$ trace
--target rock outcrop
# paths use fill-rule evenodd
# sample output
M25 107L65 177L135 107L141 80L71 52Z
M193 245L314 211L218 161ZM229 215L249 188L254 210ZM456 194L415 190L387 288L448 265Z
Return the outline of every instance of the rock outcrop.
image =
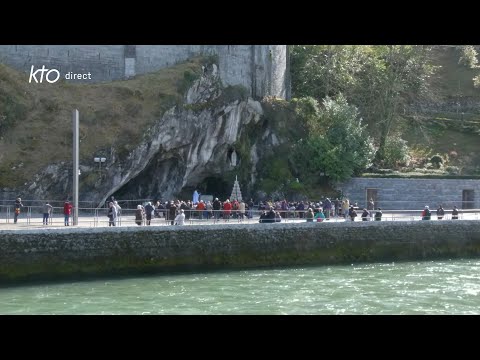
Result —
M94 184L87 184L84 179L97 169L93 166L80 166L80 200L94 202L100 205L113 194L122 193L134 198L152 198L161 194L162 199L171 199L185 187L194 187L208 177L219 177L233 169L228 156L234 148L239 155L237 167L248 166L249 182L255 183L256 164L266 154L271 154L273 147L281 143L282 139L267 125L261 103L245 95L243 87L223 87L218 72L218 67L214 64L204 69L202 76L192 84L185 94L184 103L171 108L162 115L151 128L145 130L143 139L125 159L120 159L114 146L110 152L110 161ZM71 164L60 163L50 165L34 177L27 191L40 199L48 198L49 194L65 193L71 181ZM248 148L240 151L242 140L248 138Z

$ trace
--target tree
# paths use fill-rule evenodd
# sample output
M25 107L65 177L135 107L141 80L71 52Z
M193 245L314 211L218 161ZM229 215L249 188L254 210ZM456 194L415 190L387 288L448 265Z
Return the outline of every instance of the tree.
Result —
M464 45L466 46L461 46L459 47L460 53L459 61L458 63L466 66L467 67L472 69L477 67L478 60L477 58L478 54L475 48L471 45Z
M327 96L333 97L340 93L347 93L356 86L357 74L363 69L363 63L367 57L368 49L362 46L340 45L292 45L291 62L292 94L295 97L313 97L319 100Z
M355 94L354 103L363 103L362 110L371 125L375 129L374 134L377 140L378 148L375 161L380 162L384 159L386 142L397 121L402 117L401 110L408 101L418 96L426 87L426 79L434 71L428 60L428 54L431 48L426 46L392 45L387 46L375 46L371 61L366 62L366 66L359 82L360 88Z
M384 158L385 145L386 141L397 122L402 117L405 104L419 95L426 87L426 79L434 70L428 57L431 46L389 45L364 46L318 45L303 46L297 45L293 47L291 60L292 78L292 92L294 96L310 96L320 100L327 96L335 96L342 92L350 103L357 106L378 145L377 162L381 162Z
M399 135L396 134L387 138L385 146L384 157L383 165L387 167L394 168L400 164L405 165L410 161L409 149L407 145L407 141L403 140Z
M292 152L291 163L295 173L299 174L306 183L318 181L320 174L324 173L330 180L337 181L345 180L369 166L374 155L374 147L371 139L367 134L358 110L355 106L349 105L344 95L340 94L334 99L327 97L323 102L323 107L319 109L314 122L312 115L309 113L308 138L300 140L296 143Z

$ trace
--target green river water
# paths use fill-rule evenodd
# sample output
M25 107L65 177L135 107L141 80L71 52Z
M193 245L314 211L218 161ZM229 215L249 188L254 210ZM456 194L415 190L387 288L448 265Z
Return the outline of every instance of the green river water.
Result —
M233 314L480 314L480 259L446 261L364 264L344 266L305 267L179 274L110 279L20 285L0 288L0 314Z

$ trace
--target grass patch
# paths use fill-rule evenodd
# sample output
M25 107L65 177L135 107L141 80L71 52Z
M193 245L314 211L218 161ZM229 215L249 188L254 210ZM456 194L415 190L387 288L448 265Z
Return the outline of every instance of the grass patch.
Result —
M55 84L28 84L28 75L0 64L0 187L13 187L20 186L31 179L32 175L50 163L71 160L72 130L72 110L78 108L80 115L80 164L92 165L94 156L108 156L113 147L120 159L126 158L144 136L144 132L156 122L168 108L182 103L185 90L201 72L201 67L205 60L198 57L183 63L156 72L138 76L133 79L100 84L74 84L63 81ZM16 165L23 162L25 166L20 170L10 170Z

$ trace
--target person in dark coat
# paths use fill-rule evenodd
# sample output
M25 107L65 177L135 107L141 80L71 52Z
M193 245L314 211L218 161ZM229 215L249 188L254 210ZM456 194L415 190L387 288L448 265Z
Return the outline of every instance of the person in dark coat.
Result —
M377 208L377 212L375 214L375 221L381 221L381 220L383 213L382 214L381 208Z
M269 211L266 215L266 220L265 218L264 222L272 223L274 223L276 222L276 218L277 214L273 207L274 206L272 206Z
M174 225L174 222L176 217L177 207L173 201L172 201L170 205L169 212L169 218L171 222L171 225Z
M443 205L439 205L439 207L436 211L437 215L437 219L439 220L443 219L444 215L444 210L442 206Z
M154 208L151 203L152 202L148 202L146 206L145 207L146 225L151 225L152 215L154 215Z
M214 215L215 220L218 220L220 216L222 205L218 198L215 198L212 205L213 209Z
M357 214L353 205L351 205L349 210L349 214L348 212L350 219L351 217L351 221L355 221L355 217L357 217Z
M259 223L263 223L266 222L267 216L267 212L265 211L263 211L260 216L259 219Z
M14 209L14 223L16 224L19 216L21 212L21 208L25 207L24 206L22 202L21 203L21 198L17 198L15 202Z
M458 219L458 216L459 212L456 205L455 207L454 205L452 212L452 220L457 219Z
M365 208L363 210L362 216L361 214L362 220L363 221L369 221L370 212Z

